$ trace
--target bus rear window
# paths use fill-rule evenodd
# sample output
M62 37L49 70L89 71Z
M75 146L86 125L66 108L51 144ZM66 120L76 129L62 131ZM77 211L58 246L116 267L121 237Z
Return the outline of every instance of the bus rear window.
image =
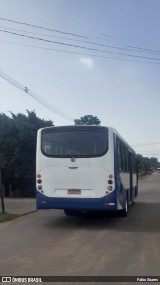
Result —
M105 154L107 152L108 148L108 136L107 129L104 131L100 130L96 131L97 130L91 131L87 130L62 131L58 131L46 132L42 134L42 139L41 143L42 153L47 156L56 157L92 157L101 156Z

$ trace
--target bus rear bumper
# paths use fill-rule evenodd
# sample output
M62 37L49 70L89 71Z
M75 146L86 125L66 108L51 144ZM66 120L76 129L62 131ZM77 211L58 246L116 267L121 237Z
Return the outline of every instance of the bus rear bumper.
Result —
M114 192L113 192L108 195L101 198L56 198L48 197L37 191L36 196L36 203L37 209L71 209L90 210L110 210L112 211L117 210L117 206Z

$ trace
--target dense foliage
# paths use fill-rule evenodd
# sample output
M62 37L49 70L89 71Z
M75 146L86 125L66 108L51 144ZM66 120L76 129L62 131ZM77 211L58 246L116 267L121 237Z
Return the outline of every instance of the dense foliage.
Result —
M100 125L101 121L95 116L90 115L86 115L82 117L79 119L75 119L74 121L76 126L77 125Z
M138 154L137 157L138 165L138 169L139 175L141 175L146 174L155 170L156 170L157 167L160 167L160 163L159 163L157 158L153 157L150 158L146 157L141 156L143 155Z
M27 116L20 113L16 115L12 113L10 118L4 114L0 114L0 151L3 155L6 160L6 164L2 174L3 182L7 190L10 184L13 190L17 190L19 188L22 190L28 186L25 184L29 184L33 188L35 183L34 182L35 172L36 150L36 143L37 129L49 126L53 126L53 121L46 121L37 117L34 111L31 112L27 111Z

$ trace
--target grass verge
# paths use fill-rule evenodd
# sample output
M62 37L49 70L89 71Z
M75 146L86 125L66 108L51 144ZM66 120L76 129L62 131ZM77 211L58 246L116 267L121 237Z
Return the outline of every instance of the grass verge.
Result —
M19 215L18 214L4 213L0 213L0 223L3 223L7 221L13 220L13 219L18 217Z

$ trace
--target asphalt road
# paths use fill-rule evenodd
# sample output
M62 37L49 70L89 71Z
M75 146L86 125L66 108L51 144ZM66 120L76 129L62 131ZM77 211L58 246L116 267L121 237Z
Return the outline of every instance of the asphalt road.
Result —
M66 217L62 210L41 210L18 218L14 220L0 225L0 275L31 275L51 276L56 275L65 276L101 276L105 275L114 276L155 276L160 275L160 174L155 174L139 183L139 195L136 200L134 206L130 207L127 218L118 217L113 215L101 215L96 214L87 216L75 217Z
M34 198L5 198L4 201L5 208L5 212L14 214L18 214L21 215L30 213L36 211L36 199ZM0 211L1 209L1 204L0 206Z

